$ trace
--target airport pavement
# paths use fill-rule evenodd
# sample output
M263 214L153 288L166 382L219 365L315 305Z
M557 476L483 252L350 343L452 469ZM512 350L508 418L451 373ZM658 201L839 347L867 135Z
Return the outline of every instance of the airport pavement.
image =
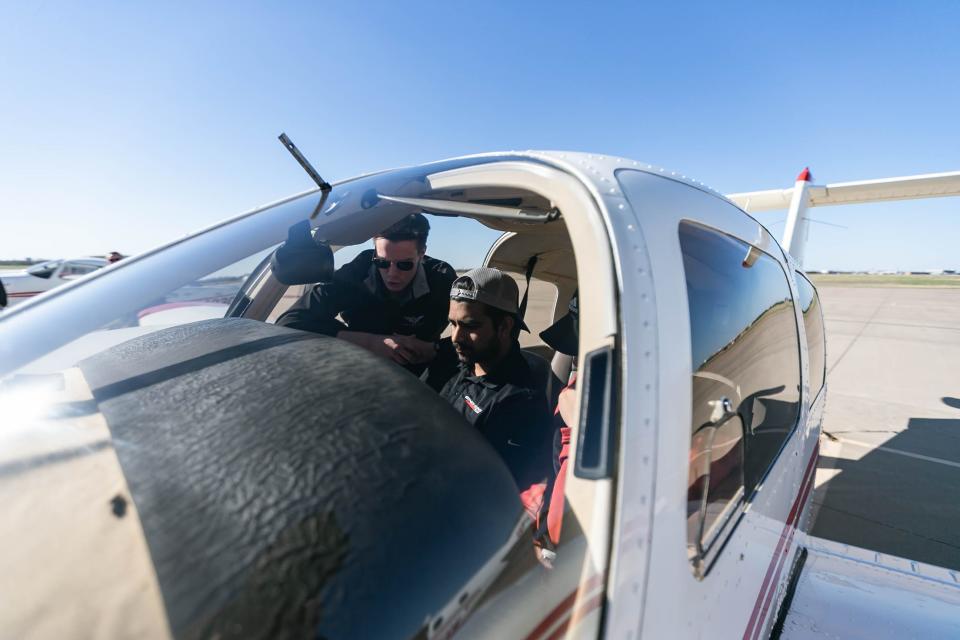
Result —
M815 513L812 535L949 568L960 569L960 329L960 289L926 288L863 288L827 285L819 288L826 320L828 387L820 461L813 498Z

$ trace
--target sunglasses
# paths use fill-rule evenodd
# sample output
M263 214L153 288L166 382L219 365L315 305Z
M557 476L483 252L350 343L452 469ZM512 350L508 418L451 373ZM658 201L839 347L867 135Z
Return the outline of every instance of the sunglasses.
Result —
M373 263L378 269L385 270L389 269L391 264L395 264L398 270L403 271L410 271L416 266L416 262L412 260L391 261L384 258L374 257L372 261Z

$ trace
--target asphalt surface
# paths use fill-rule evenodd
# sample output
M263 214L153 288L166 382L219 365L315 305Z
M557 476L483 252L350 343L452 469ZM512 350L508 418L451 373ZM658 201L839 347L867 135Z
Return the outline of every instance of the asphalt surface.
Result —
M960 364L960 289L930 288L861 288L845 286L821 286L819 290L826 319L828 386L820 462L813 499L816 516L811 533L816 536L953 569L960 569Z

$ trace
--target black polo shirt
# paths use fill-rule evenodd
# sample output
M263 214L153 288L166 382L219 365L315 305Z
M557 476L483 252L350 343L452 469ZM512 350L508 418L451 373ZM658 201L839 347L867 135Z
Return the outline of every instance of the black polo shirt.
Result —
M484 436L503 458L521 490L548 477L551 469L552 432L545 399L515 341L512 349L504 360L490 373L484 376L473 375L471 368L461 364L457 374L444 385L440 393L460 414Z
M454 269L446 262L426 256L421 262L411 284L398 295L393 295L385 288L378 270L372 262L375 252L371 249L362 252L353 260L338 269L332 282L316 284L276 321L280 325L334 336L342 329L384 335L396 334L413 336L431 342L437 340L447 324L450 288L456 276Z

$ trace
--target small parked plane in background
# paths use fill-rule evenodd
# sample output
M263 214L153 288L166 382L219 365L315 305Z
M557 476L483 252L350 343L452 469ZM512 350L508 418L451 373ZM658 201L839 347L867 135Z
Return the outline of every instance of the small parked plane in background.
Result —
M91 257L66 260L53 260L33 265L23 270L0 271L0 282L7 293L8 305L12 306L106 266L110 263L108 259Z
M960 637L960 574L819 539L807 534L826 391L825 336L817 291L801 270L808 206L960 194L960 173L814 187L806 170L792 189L722 195L681 175L629 159L579 153L526 151L469 156L353 178L309 190L125 261L0 316L0 594L0 626L10 637L65 637L99 633L116 637L518 638L835 638ZM577 407L562 498L562 531L551 567L536 561L529 520L509 471L491 447L417 378L344 342L275 325L275 318L299 296L274 276L269 258L291 229L307 223L328 252L363 243L401 218L420 211L502 231L482 262L526 280L539 318L527 317L531 337L565 314L575 290L580 292L577 362L540 344L523 348L528 362L538 361L545 397L559 389L578 366ZM782 207L790 210L783 246L747 212ZM186 302L217 311L214 319L160 314L190 309Z

